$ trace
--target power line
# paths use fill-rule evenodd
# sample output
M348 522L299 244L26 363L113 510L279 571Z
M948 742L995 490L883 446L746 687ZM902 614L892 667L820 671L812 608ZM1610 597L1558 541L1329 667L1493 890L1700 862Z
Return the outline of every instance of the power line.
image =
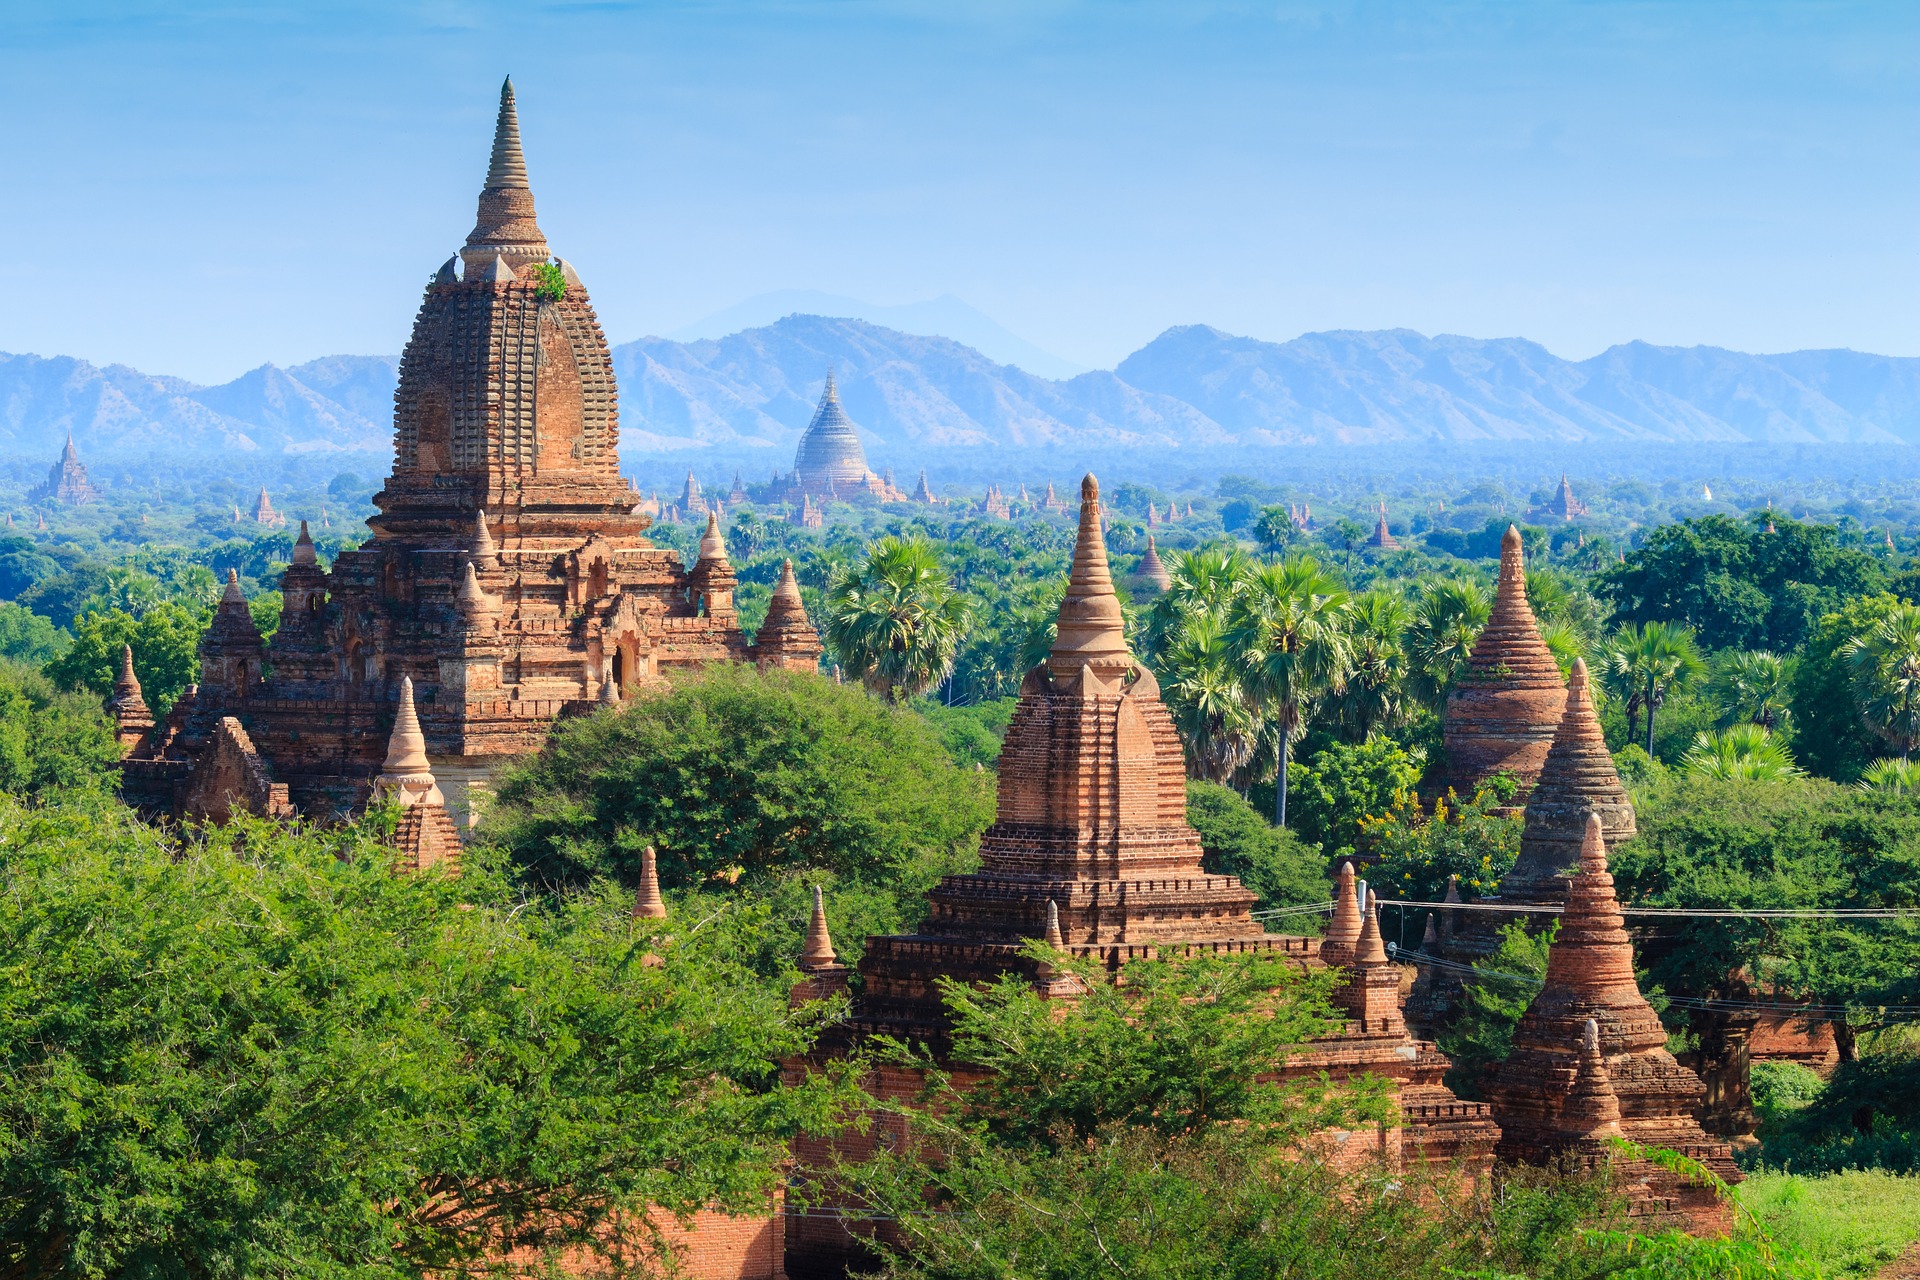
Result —
M1663 918L1798 919L1920 919L1920 908L1821 909L1815 908L1748 909L1622 907L1615 908L1621 915ZM1512 914L1562 914L1567 908L1560 906L1498 903L1494 901L1457 903L1378 898L1379 905L1444 910L1488 911Z

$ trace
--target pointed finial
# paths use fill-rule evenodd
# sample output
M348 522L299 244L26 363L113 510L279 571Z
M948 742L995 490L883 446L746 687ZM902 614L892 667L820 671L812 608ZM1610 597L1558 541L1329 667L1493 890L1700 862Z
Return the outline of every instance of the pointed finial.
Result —
M1060 951L1066 947L1060 924L1057 903L1051 898L1047 902L1047 910L1045 940L1049 947Z
M475 510L471 553L473 561L488 568L498 567L497 549L489 531L484 510Z
M1377 895L1371 889L1366 892L1366 905L1364 923L1356 948L1354 964L1365 966L1382 965L1388 961L1379 924Z
M414 698L413 684L410 677L402 677L399 703L386 757L382 771L383 776L399 777L430 772L424 737L417 715Z
M237 570L230 568L227 581L225 585L221 601L221 605L237 604L245 607L246 601L238 577Z
M811 918L799 966L803 971L812 971L836 965L837 959L830 936L824 905L823 889L815 884L812 891L813 902Z
M1333 897L1333 915L1320 950L1321 959L1330 966L1340 966L1350 963L1362 931L1359 905L1356 895L1356 877L1351 861L1345 861L1338 869Z
M710 506L708 510L708 521L699 545L698 561L721 563L725 563L727 558L725 543L719 527L717 512Z
M141 693L141 687L134 669L133 654L130 644L123 644L122 649L120 672L115 684L116 696L126 692Z
M496 613L496 601L480 587L473 561L469 560L464 563L460 585L456 594L456 604L462 614L471 619L479 619Z
M487 188L509 188L530 189L519 129L514 91L510 77L504 80L500 93L498 112L486 183Z
M609 661L608 668L601 681L600 702L604 705L617 705L620 700L620 693L618 683L612 672L612 665Z
M291 564L299 566L317 566L317 555L315 545L310 535L307 520L301 519L299 535L294 545Z
M1134 665L1125 640L1122 612L1114 588L1100 526L1099 486L1096 477L1089 472L1082 481L1078 531L1068 587L1058 613L1057 636L1047 663L1056 675L1068 675L1083 667L1102 668L1117 674Z
M661 893L657 871L657 859L654 847L648 844L643 851L640 882L631 915L635 919L662 919L667 917L668 911Z

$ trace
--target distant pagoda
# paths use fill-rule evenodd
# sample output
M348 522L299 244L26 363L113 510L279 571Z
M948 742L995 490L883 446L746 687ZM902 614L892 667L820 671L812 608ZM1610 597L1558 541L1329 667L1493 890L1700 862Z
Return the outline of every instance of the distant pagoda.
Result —
M69 433L59 462L54 464L45 483L34 490L30 496L31 501L50 501L69 506L89 504L100 500L100 493L91 483L84 465L79 461L73 438Z
M267 489L262 485L258 495L252 519L258 524L271 527L284 527L287 523L286 517L275 510L270 500Z
M1368 540L1368 545L1379 550L1393 550L1400 549L1401 545L1389 530L1384 501L1379 507L1375 530Z
M794 469L773 495L776 500L798 502L808 497L826 501L861 502L902 502L908 499L889 479L871 472L855 426L840 404L833 370L829 369L817 409L797 448Z
M1528 514L1535 518L1548 518L1567 523L1589 514L1589 508L1574 496L1567 475L1563 472L1558 488L1553 498L1541 506L1534 509Z

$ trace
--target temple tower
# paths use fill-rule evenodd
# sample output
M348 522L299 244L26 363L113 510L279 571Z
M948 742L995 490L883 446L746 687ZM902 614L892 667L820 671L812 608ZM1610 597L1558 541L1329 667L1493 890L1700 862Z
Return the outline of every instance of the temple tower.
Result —
M1565 709L1565 680L1541 635L1526 597L1523 545L1517 528L1510 525L1502 540L1500 571L1490 618L1473 645L1466 670L1450 696L1443 721L1443 741L1446 758L1444 784L1466 799L1489 777L1502 771L1511 774L1521 785L1511 804L1515 813L1523 806L1542 768Z
M791 560L784 561L764 619L755 637L754 650L757 662L763 667L777 667L795 670L816 671L825 648L807 616Z
M1141 589L1148 594L1162 594L1172 586L1172 578L1158 554L1154 536L1150 534L1147 540L1147 546L1134 575Z
M1618 1107L1620 1132L1627 1138L1699 1159L1729 1183L1741 1180L1727 1145L1708 1138L1694 1115L1705 1094L1699 1078L1669 1054L1665 1029L1637 986L1632 950L1610 876L1601 818L1588 817L1578 873L1571 882L1559 934L1549 952L1546 980L1516 1028L1512 1055L1489 1071L1485 1090L1503 1134L1497 1150L1503 1160L1541 1164L1569 1146L1569 1101L1580 1096L1582 1046L1590 1019ZM1693 1229L1723 1230L1727 1209L1714 1203L1694 1210L1707 1215Z
M45 482L29 494L29 501L51 501L66 505L82 505L100 501L100 494L92 484L84 466L79 459L71 433L69 433L61 456L51 469ZM43 516L40 527L45 528Z

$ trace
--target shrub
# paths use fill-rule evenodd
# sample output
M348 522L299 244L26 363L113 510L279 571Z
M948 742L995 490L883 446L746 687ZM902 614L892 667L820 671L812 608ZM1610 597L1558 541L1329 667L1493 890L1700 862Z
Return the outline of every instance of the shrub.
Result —
M1304 843L1290 830L1275 827L1233 790L1217 784L1190 780L1187 784L1187 819L1199 833L1204 852L1203 865L1209 873L1238 876L1259 898L1255 910L1323 902L1331 896L1326 863L1317 846ZM1285 931L1294 933L1318 925L1315 915L1289 917Z

